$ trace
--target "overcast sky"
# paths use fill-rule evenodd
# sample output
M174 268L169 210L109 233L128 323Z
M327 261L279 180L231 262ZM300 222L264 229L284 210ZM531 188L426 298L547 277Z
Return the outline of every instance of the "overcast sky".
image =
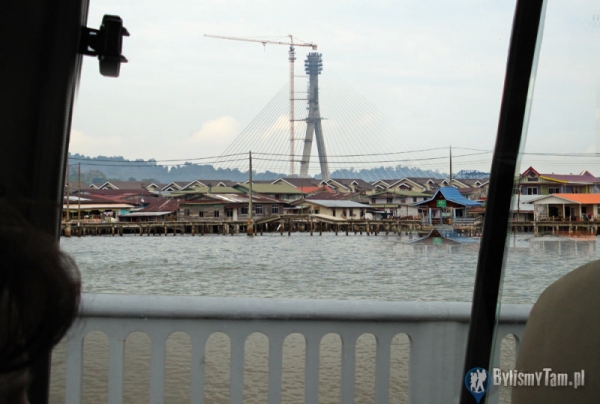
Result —
M124 39L123 53L129 60L117 80L99 75L97 61L86 56L73 118L70 152L88 155L121 155L130 159L188 159L220 155L288 81L287 47L205 38L203 34L245 37L267 37L281 41L288 33L307 42L315 42L323 56L322 92L327 90L327 78L341 79L379 110L393 129L393 139L385 142L388 152L452 146L455 155L466 154L465 148L492 150L495 140L514 5L513 1L490 0L374 1L277 1L179 0L175 2L151 0L90 0L88 26L97 28L104 14L120 15L132 36ZM596 149L596 91L598 87L600 26L597 1L562 0L549 2L526 147L526 152L553 153L594 153ZM578 172L587 168L600 177L600 159L575 157L560 159L526 155L522 165L531 165L543 172ZM453 169L489 170L490 154L456 159ZM297 47L296 73L303 74L303 61L309 48ZM440 171L447 167L447 161L439 161ZM376 146L378 138L368 140Z

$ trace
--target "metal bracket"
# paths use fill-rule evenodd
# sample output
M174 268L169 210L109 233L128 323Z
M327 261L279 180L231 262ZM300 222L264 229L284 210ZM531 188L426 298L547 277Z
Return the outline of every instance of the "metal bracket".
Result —
M79 52L84 55L97 56L99 60L99 67L101 75L109 77L118 77L121 63L126 63L129 61L121 54L123 36L131 36L123 24L122 19L118 16L108 15L104 15L101 26L99 30L93 29L86 27L82 27L82 32Z

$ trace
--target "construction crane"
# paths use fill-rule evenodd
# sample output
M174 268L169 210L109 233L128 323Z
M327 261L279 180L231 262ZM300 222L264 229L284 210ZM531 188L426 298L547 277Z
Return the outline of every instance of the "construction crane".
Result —
M295 174L294 169L295 162L294 153L294 142L295 138L294 129L294 124L295 120L294 113L294 99L295 95L294 86L294 63L296 59L295 54L295 46L310 47L314 50L317 50L317 44L311 43L307 43L289 35L290 41L286 42L275 41L260 39L233 37L204 34L205 37L240 41L261 43L264 47L268 44L282 45L286 45L290 46L288 53L288 60L290 63L289 71L290 77L290 87L289 91L290 97L290 115L289 119L290 125L290 175L292 178ZM295 43L294 39L301 41Z

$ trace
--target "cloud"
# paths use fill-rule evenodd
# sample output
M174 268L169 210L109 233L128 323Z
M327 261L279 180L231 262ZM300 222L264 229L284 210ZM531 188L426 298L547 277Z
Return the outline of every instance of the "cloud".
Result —
M191 142L196 144L200 143L205 151L202 155L219 155L231 144L239 132L240 125L232 116L223 116L203 123L200 130L193 132L190 138Z

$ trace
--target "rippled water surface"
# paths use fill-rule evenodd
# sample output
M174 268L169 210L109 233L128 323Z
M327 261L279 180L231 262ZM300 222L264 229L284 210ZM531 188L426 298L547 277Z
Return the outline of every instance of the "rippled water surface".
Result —
M291 236L274 234L252 237L243 235L171 236L78 237L60 239L62 247L75 258L81 269L85 293L165 294L240 297L339 299L358 299L402 301L434 300L471 301L479 244L453 246L417 246L405 243L409 239L394 234L373 236L325 233L321 236L295 232ZM533 303L545 287L572 269L597 258L596 241L576 241L555 237L534 238L526 233L506 240L509 246L503 294L504 303Z

